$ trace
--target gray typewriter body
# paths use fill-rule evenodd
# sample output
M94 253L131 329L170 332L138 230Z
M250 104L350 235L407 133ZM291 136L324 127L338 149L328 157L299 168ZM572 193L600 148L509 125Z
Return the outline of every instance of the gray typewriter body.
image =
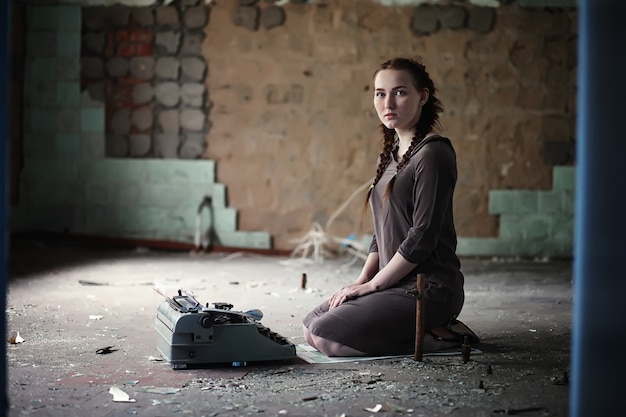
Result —
M296 358L296 346L282 336L265 327L258 321L262 315L257 309L250 312L231 311L232 305L225 303L215 303L213 307L203 306L190 294L179 290L179 295L172 298L166 297L166 301L159 305L155 322L155 327L157 334L157 349L174 369L183 369L190 365L199 365L231 362L235 364L257 361L286 360Z

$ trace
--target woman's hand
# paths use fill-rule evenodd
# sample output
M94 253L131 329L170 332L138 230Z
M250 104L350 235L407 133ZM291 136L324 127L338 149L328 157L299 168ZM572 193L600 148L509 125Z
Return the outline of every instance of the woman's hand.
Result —
M348 286L344 287L331 296L329 303L329 309L333 309L348 300L357 298L364 295L374 292L369 282L358 284L352 284Z

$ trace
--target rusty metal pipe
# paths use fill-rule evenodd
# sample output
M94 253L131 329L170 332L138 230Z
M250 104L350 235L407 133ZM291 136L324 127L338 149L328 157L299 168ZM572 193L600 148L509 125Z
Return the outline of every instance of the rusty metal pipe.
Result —
M425 275L421 273L417 275L416 292L415 296L416 298L416 323L415 346L414 361L421 362L423 361L423 350L424 328L424 303L423 297L425 286Z

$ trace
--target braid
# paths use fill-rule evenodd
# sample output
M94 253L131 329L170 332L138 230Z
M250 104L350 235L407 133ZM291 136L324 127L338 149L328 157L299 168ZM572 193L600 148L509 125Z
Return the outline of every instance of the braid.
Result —
M388 197L391 191L397 175L400 171L409 161L416 146L422 141L424 137L418 138L418 136L413 136L411 143L409 147L403 156L401 161L397 164L396 175L393 176L388 184L384 194L384 198Z
M361 221L362 222L366 212L367 212L369 199L374 187L380 180L386 168L391 161L392 155L394 151L395 135L395 130L386 128L385 126L381 124L381 129L383 133L383 149L379 156L379 162L376 170L376 174L368 191L362 206Z

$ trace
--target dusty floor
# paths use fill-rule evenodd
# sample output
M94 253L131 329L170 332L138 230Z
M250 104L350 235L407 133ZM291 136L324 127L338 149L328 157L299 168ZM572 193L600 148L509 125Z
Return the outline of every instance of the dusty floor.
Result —
M567 262L519 262L462 260L466 280L466 303L460 318L482 336L481 353L465 365L459 357L430 357L421 364L407 358L318 365L300 361L253 363L245 367L215 366L204 369L172 370L167 363L149 360L158 354L153 324L161 297L150 287L155 280L174 293L180 287L194 292L201 302L229 301L236 310L259 308L264 312L263 324L297 344L303 343L300 320L306 312L356 276L360 263L347 267L348 257L313 265L282 258L243 254L197 254L80 246L30 240L12 245L6 324L10 332L18 332L25 342L7 346L11 416L246 416L251 415L274 416L483 416L514 415L527 416L567 416L571 304L571 264ZM136 403L113 403L110 386L118 386L135 399ZM112 345L117 350L105 355L96 354L97 349ZM307 274L307 290L300 289L302 272ZM365 409L383 405L377 413ZM105 284L88 286L78 281Z

